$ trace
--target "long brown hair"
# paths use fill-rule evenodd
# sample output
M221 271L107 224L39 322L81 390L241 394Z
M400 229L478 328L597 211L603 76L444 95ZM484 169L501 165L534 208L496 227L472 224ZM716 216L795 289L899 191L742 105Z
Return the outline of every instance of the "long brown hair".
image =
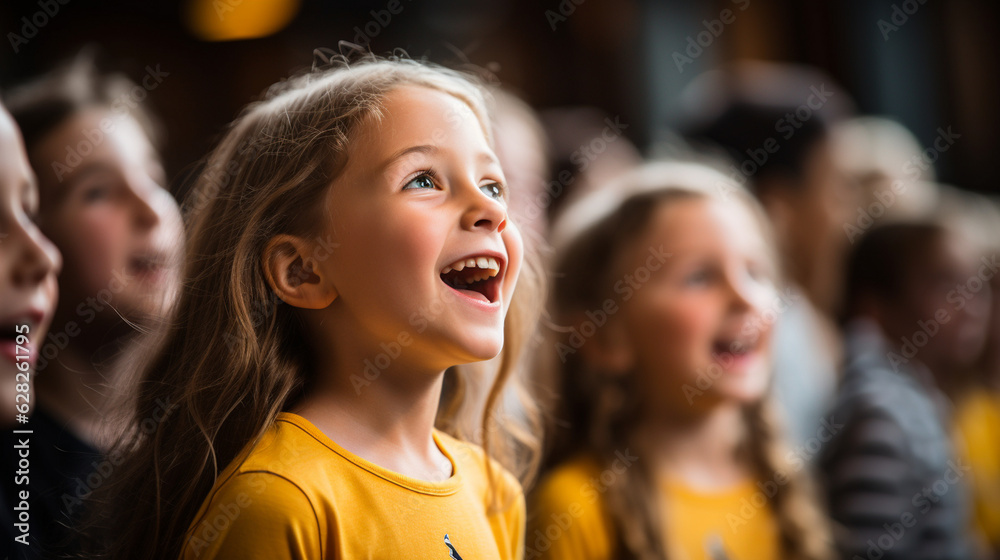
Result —
M766 217L750 194L722 174L703 164L678 163L650 163L569 208L554 226L555 261L551 299L553 334L539 372L554 372L547 385L556 388L555 418L547 430L551 466L582 452L597 458L601 468L611 468L622 446L631 441L640 420L640 396L633 385L634 375L610 375L594 367L575 350L570 334L573 323L586 311L600 309L613 292L618 256L642 236L659 208L682 200L713 197L736 200L750 208L767 238ZM789 479L783 484L777 484L774 496L768 499L779 523L782 559L819 560L831 557L829 531L805 475L784 448L768 398L745 406L743 412L747 436L741 450L756 478L766 481ZM619 474L602 495L616 536L617 558L665 560L669 555L662 529L662 519L669 514L658 494L650 466L640 460Z
M364 54L355 60L335 59L327 70L305 74L273 86L262 101L247 106L210 155L185 205L189 250L180 297L146 367L138 377L125 433L114 451L122 460L91 502L93 517L87 529L94 556L121 560L178 558L185 534L221 470L241 457L310 384L310 369L301 325L291 307L282 303L271 290L263 273L262 254L268 241L277 234L306 235L316 230L318 201L345 166L347 144L360 126L381 121L380 102L389 91L404 85L424 86L451 94L470 106L491 141L482 88L469 76L435 66L397 57L386 59ZM538 305L535 261L528 257L508 313L500 370L482 408L482 444L505 466L529 477L538 445L531 428L512 429L520 419L530 422L530 414L495 421L503 394L517 386L516 364ZM448 371L451 388L442 404L439 425L464 424L453 420L463 395L461 366Z

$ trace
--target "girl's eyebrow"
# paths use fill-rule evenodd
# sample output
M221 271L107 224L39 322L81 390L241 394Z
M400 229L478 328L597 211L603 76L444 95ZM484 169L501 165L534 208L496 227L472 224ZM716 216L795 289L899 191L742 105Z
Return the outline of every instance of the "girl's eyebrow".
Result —
M117 173L115 169L110 163L103 161L95 161L83 165L78 168L73 170L71 175L67 176L65 180L67 184L75 184L93 175L98 175L102 173L106 173L113 174Z
M383 168L389 167L402 158L411 153L432 154L438 153L440 150L437 146L429 145L416 145L398 151L385 160ZM478 154L478 158L483 162L489 164L500 164L496 156L493 152L483 151Z
M484 151L479 153L479 159L483 162L489 164L495 164L499 165L500 163L498 159L495 154L491 152Z
M428 145L418 145L416 146L412 146L398 151L391 156L383 163L382 167L386 168L392 165L400 159L411 153L431 154L435 153L439 150L436 146Z

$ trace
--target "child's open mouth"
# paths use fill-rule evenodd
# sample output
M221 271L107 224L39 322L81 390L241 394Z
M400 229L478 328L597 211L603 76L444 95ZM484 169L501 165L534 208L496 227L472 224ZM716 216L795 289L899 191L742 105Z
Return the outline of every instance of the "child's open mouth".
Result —
M713 357L716 361L721 363L726 367L733 364L742 364L757 357L760 350L760 340L756 338L733 338L716 340L712 346L712 353Z
M475 255L460 259L446 266L440 273L440 277L445 284L467 296L490 303L494 303L498 301L500 291L501 271L501 265L502 261L493 256L481 255Z
M753 350L748 342L733 340L719 340L714 342L713 347L713 352L716 354L725 354L737 356L745 354Z
M146 277L155 277L161 274L167 266L167 260L163 253L156 251L149 251L140 253L132 256L128 262L128 273L131 276Z

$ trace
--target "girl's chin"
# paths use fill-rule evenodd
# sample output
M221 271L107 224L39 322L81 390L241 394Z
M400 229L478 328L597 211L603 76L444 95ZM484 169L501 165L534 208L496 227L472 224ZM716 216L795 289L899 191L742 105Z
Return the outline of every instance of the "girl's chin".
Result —
M502 338L499 342L481 343L473 345L461 345L462 350L460 354L459 362L464 364L469 363L485 362L496 358L500 353L502 349Z
M766 381L762 379L760 380L748 380L719 387L719 394L725 399L743 404L750 404L760 400L765 397L767 390Z

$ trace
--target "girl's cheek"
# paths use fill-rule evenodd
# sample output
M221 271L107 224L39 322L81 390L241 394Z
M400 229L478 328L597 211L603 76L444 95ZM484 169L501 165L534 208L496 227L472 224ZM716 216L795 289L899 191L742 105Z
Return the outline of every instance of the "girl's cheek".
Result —
M712 301L707 301L703 298L692 298L683 301L675 310L675 321L677 330L680 336L684 337L688 344L694 345L697 349L700 345L709 344L715 335L716 327L719 323L720 319L717 308Z
M127 259L127 244L130 240L128 230L121 216L111 213L84 212L79 214L67 216L67 220L58 226L58 238L63 241L58 245L65 248L67 262L75 262L80 276L102 285L111 280L115 267L124 267Z
M506 227L500 236L504 242L508 260L505 275L505 283L506 297L505 301L509 302L512 295L523 263L524 253L523 239L517 227L512 221L508 219Z
M635 335L642 338L651 351L656 352L661 349L671 355L676 355L678 349L686 351L696 344L704 337L705 325L704 312L688 302L675 298L668 299L660 297L647 302L637 301L637 306L631 306L636 312L631 318Z

